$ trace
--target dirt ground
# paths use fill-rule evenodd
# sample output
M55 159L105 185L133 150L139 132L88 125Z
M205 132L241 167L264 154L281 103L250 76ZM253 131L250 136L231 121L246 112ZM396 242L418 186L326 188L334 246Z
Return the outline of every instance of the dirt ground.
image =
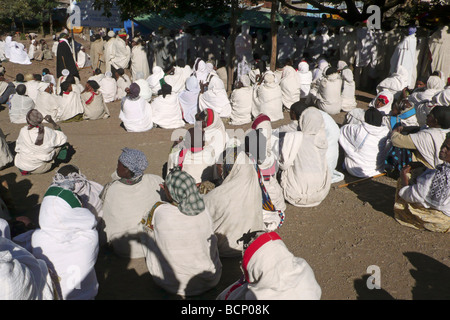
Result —
M345 173L345 182L333 185L328 196L319 206L312 208L297 208L288 204L286 212L286 220L279 233L287 246L295 256L302 257L310 264L321 287L323 300L357 300L398 299L402 300L431 299L450 299L450 265L449 246L450 234L439 234L411 229L400 225L393 219L393 209L396 181L390 178L382 177L339 189L339 184L357 180ZM111 118L104 120L62 124L62 128L76 152L71 161L91 180L106 184L116 167L118 157L123 147L136 148L146 153L150 164L147 172L161 175L163 165L166 161L171 144L171 130L154 129L146 133L128 133L120 126L119 113L119 102L109 104ZM98 300L175 300L180 298L166 293L154 284L143 259L129 260L118 258L107 249L101 249L96 267L99 283ZM17 209L17 214L32 214L38 212L40 202L54 175L55 171L43 175L21 176L17 168L13 166L0 171L1 179L8 181ZM216 288L191 300L212 300L225 288L241 276L240 259L223 259L223 274L220 282ZM55 59L51 61L35 62L29 66L22 66L4 62L7 79L13 79L17 73L40 73L45 66L56 73ZM0 126L10 143L14 143L22 126L10 123L7 110L3 105L0 110ZM375 269L379 271L381 289L368 289L367 280ZM357 91L358 107L365 107L373 95ZM82 83L86 81L91 71L87 69L81 71ZM289 121L287 112L284 119L273 124L274 128ZM334 117L338 124L342 124L344 113ZM238 127L247 130L251 125ZM82 44L89 44L77 38Z

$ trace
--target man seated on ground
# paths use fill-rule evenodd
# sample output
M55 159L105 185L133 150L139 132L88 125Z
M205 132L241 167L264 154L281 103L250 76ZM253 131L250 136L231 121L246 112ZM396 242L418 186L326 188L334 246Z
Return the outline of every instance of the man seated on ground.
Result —
M53 120L50 116L46 116L45 120L52 124L54 128L44 127L42 123L44 119L43 115L36 109L31 109L27 115L27 121L28 125L22 128L17 139L15 149L16 155L14 161L16 167L21 171L22 175L31 174L40 174L50 171L57 157L63 157L63 151L60 156L60 151L66 149L62 148L67 144L67 138L58 125Z
M83 118L86 120L92 120L105 119L109 117L110 113L104 101L102 94L99 90L100 87L96 81L91 80L86 83L85 89L81 95L81 99L84 107L84 113Z
M16 89L16 93L11 95L9 100L7 104L9 108L9 116L11 123L23 124L27 123L26 119L27 113L31 110L35 108L35 104L31 98L26 94L27 87L23 84L19 84Z
M117 93L117 84L116 80L112 77L112 73L110 71L105 73L105 77L101 79L98 83L100 87L99 91L102 93L105 103L109 103L115 101Z
M79 93L74 91L71 82L66 81L61 84L61 90L60 107L55 121L71 122L82 121L83 119L84 107Z
M120 113L119 114L119 119L122 120L124 128L129 132L145 132L151 130L153 127L152 109L150 104L146 101L139 95L140 91L139 85L133 82L127 90L127 96L122 100Z
M61 106L59 105L61 97L54 94L54 87L52 83L48 83L47 87L44 91L40 91L38 95L36 100L35 109L39 111L41 114L50 115L53 119L57 119L58 112Z
M164 181L161 177L151 174L145 174L148 164L147 158L142 151L128 148L124 148L118 160L117 169L112 177L113 181L106 185L101 195L103 203L103 217L105 224L105 231L107 236L107 240L112 247L113 251L119 256L133 259L145 257L139 240L139 232L138 225L144 215L148 213L157 201L161 201L160 186Z
M158 96L151 102L153 122L160 127L164 129L174 129L184 127L185 123L183 119L182 113L178 98L178 95L172 92L172 87L168 84L165 83L161 85L161 89L158 93Z
M33 101L35 103L39 92L45 90L47 86L47 84L43 82L42 81L42 76L39 74L34 74L32 79L26 81L27 93L28 95Z
M10 97L15 91L15 86L13 82L7 82L4 76L4 73L0 72L0 105L5 104L6 104Z

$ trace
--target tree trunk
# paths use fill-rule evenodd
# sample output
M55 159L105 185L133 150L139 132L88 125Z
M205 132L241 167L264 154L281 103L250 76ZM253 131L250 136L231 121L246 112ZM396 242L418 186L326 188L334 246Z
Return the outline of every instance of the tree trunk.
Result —
M271 9L271 40L272 38L271 52L270 67L271 71L275 71L276 67L277 55L277 25L276 20L278 5L278 1L276 0L272 0Z
M44 37L45 37L45 33L44 28L43 21L40 21L39 26L39 34L40 34Z
M25 25L23 19L22 22L22 33L25 34Z
M227 64L228 83L227 84L227 92L229 95L232 91L232 88L234 80L235 62L235 45L234 45L237 34L238 6L238 2L239 1L235 0L232 2L231 11L230 25L231 29L230 40L229 46L230 44L229 60Z
M53 13L53 9L48 10L50 11L49 14L49 27L50 29L49 28L50 35L53 35L53 19L52 15Z

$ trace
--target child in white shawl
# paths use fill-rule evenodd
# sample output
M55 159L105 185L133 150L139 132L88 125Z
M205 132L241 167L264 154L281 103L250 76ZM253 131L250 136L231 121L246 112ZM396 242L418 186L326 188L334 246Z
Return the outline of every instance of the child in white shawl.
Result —
M117 93L117 84L116 80L112 77L112 73L109 71L105 73L105 77L99 81L100 89L98 90L102 93L105 103L109 103L115 101Z
M141 234L141 241L148 269L155 283L170 293L179 295L183 297L199 295L215 287L219 282L222 272L222 267L217 246L217 239L213 232L211 219L204 201L199 193L194 180L188 173L178 170L173 170L167 177L165 181L161 186L165 192L168 202L156 202L152 208L143 217L140 224Z
M243 278L226 288L217 298L217 300L320 300L322 291L316 280L313 270L305 260L299 257L295 257L288 249L278 234L274 232L265 233L261 232L251 232L243 235L241 240L245 249L243 256L242 263Z
M200 89L198 82L195 76L190 76L186 81L186 89L179 93L178 98L180 104L182 109L183 118L187 123L191 124L195 124L195 116L198 111L198 101L199 97Z
M158 95L151 103L153 122L160 127L164 129L174 129L184 127L185 123L183 119L181 107L178 100L178 96L176 93L172 93L172 87L168 84L165 83L161 85L161 89L158 94Z
M242 75L240 80L236 85L231 95L230 100L232 110L230 118L230 124L235 125L241 125L246 124L251 122L251 115L253 91L253 87L251 86L250 79L248 75Z
M315 89L311 90L312 95L315 96L315 105L320 109L326 112L331 115L335 115L341 112L342 106L342 98L341 94L342 86L342 80L336 68L330 67L325 71L325 76L322 77L318 84L317 91Z
M281 177L280 184L283 189L285 199L294 206L301 207L311 207L319 205L325 198L329 192L331 184L331 173L326 159L328 145L323 117L318 109L314 107L308 107L302 114L299 120L300 131L286 133L283 139L280 148L280 161Z

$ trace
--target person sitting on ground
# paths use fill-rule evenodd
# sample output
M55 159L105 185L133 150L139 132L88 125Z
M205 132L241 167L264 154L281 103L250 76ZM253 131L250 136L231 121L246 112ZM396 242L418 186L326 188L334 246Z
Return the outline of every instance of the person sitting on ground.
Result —
M282 93L282 101L283 105L286 109L290 109L291 105L296 102L300 101L300 80L297 73L293 67L289 65L284 65L282 75L280 82L280 86Z
M207 108L211 108L217 112L221 118L229 118L231 114L231 105L224 85L222 80L220 79L215 71L211 71L204 82L200 82L199 110L202 111L206 110Z
M172 92L172 88L169 84L163 83L157 97L151 102L152 114L154 124L161 128L166 129L174 129L184 127L185 123L183 119L181 108L178 99L178 95Z
M281 238L276 232L265 232L256 230L245 234L239 240L243 245L244 250L242 258L242 265L243 277L228 287L218 295L217 300L320 300L322 292L311 267L303 258L296 257L290 252Z
M84 110L83 119L88 120L92 120L105 119L110 117L110 113L108 108L105 103L101 92L99 91L100 87L96 81L91 80L86 83L85 89L81 95L81 100L83 104Z
M16 93L11 95L8 102L9 116L11 123L22 124L27 123L26 119L27 113L31 110L35 108L35 104L33 100L26 94L27 87L23 84L19 84L16 89Z
M183 90L184 90L185 86L186 80L183 68L181 68L177 66L174 66L169 68L169 70L166 70L164 79L165 83L169 84L172 88L172 92L177 95Z
M260 78L260 82L256 86L254 90L253 96L252 113L253 118L256 118L260 113L267 115L272 121L276 121L284 119L283 108L282 93L280 85L275 79L275 75L272 71L268 71Z
M241 125L246 124L251 122L252 101L253 97L253 88L251 85L250 79L248 75L242 75L239 80L236 84L231 94L230 99L231 107L232 109L230 119L230 124L235 125Z
M22 73L18 73L16 76L15 81L13 81L14 86L16 87L20 84L26 84L25 78L23 74Z
M323 117L318 109L314 107L308 107L302 114L299 120L299 127L301 131L289 132L285 134L282 140L282 146L280 150L280 161L279 161L281 172L280 184L283 189L284 196L287 201L293 205L299 207L311 207L319 205L325 198L329 192L331 184L331 173L328 166L327 157L328 144Z
M190 124L195 124L195 115L197 114L200 89L198 81L195 76L190 76L186 81L186 86L185 90L181 91L178 96L178 98L182 111L184 121Z
M145 79L144 77L144 73L142 71L138 71L137 73L136 71L136 76L134 80L134 83L138 84L140 88L140 97L141 97L148 102L150 102L152 97L152 91L149 84Z
M4 169L5 168L14 161L14 156L10 147L7 141L6 142L6 137L2 130L0 128L0 170Z
M417 132L406 134L402 134L404 127L402 126L397 126L393 131L391 137L392 145L399 148L409 149L413 152L412 161L415 162L419 162L429 168L437 168L435 167L443 162L439 157L440 147L444 141L447 133L450 131L450 109L446 106L434 106L427 117L427 127Z
M211 220L204 202L196 186L194 179L187 173L176 168L170 172L161 186L164 190L168 202L156 202L151 209L146 211L140 225L141 233L141 241L148 269L156 284L171 293L185 297L199 295L215 287L219 282L222 272L222 267L217 246L217 239L213 232Z
M54 85L52 86L56 87L56 81L54 76L47 67L42 70L42 74L43 80L45 76L46 77L50 79L52 80L50 82Z
M96 83L100 83L101 80L105 78L105 74L103 74L101 69L99 68L98 68L93 71L93 75L88 78L88 81L92 81L91 80L98 82Z
M162 68L158 66L154 66L153 68L153 72L152 73L146 80L149 84L152 91L153 96L156 96L161 88L161 80L163 80L165 75L163 70Z
M2 289L0 292L0 300L57 300L58 295L54 291L54 282L51 277L45 261L36 258L28 251L8 238L0 236L0 285Z
M59 154L64 148L67 143L67 136L62 132L60 127L56 124L50 116L46 115L45 120L53 125L53 129L43 126L44 116L37 110L32 108L28 113L26 118L28 125L22 128L17 139L15 149L16 155L14 161L15 166L21 171L22 175L31 174L40 174L50 171L57 157L59 158L63 157L63 153Z
M405 166L401 173L401 177L398 182L396 197L394 208L395 219L401 224L416 229L444 233L450 232L450 187L448 178L450 174L450 135L448 132L446 137L440 148L439 155L439 159L443 162L434 169L414 169L410 166Z
M139 96L140 88L138 84L132 83L127 90L127 96L122 100L121 109L119 115L119 119L123 121L123 125L128 132L145 132L151 130L153 127L153 114L151 105L143 98Z
M65 122L77 122L83 120L84 108L80 95L77 91L73 91L73 86L70 82L66 81L61 84L61 92L59 102L60 106L55 120L58 122L60 121Z
M116 80L112 77L112 73L110 71L105 73L105 77L101 79L98 83L100 85L100 89L98 90L102 93L104 100L104 102L107 103L114 102L116 98L117 92L117 84Z
M319 109L324 111L331 115L335 115L341 112L342 106L342 98L341 94L342 86L342 79L338 72L337 68L330 67L326 69L325 74L318 83L317 89L313 88L312 87L311 92L312 100Z
M131 80L127 74L125 74L125 72L123 68L118 68L120 69L117 69L114 75L117 85L117 91L116 95L115 100L122 100L127 94L126 90L131 84Z
M300 86L300 99L306 98L310 95L309 94L311 88L312 78L312 73L309 68L309 64L306 61L302 60L298 65L298 69L297 73L299 78Z
M78 193L83 185L76 176L70 174L66 176L57 173L43 198L39 212L39 229L35 230L31 237L32 252L34 256L45 261L49 269L59 280L56 284L57 291L63 300L93 300L98 293L98 283L95 270L95 266L99 250L99 240L96 228L97 223L95 215L88 209L84 207ZM77 276L73 277L75 272Z
M124 148L118 160L116 171L112 175L113 181L107 184L102 191L101 198L103 202L103 219L105 223L105 232L107 236L107 240L117 256L133 259L145 257L139 238L139 230L138 225L144 215L148 214L151 209L156 202L161 201L160 186L163 182L162 178L153 174L145 174L148 164L147 158L142 151L128 148Z
M35 109L39 111L41 114L50 115L53 119L57 119L58 114L60 107L60 101L61 97L55 94L54 93L54 87L52 83L48 83L47 88L43 91L39 92L36 100Z
M11 95L15 93L15 86L13 82L9 82L5 80L4 73L0 71L0 105L6 104L9 99Z
M342 111L347 112L353 109L357 106L357 102L355 96L355 86L354 76L352 70L348 66L346 62L339 60L337 67L339 72L342 79L342 84L343 84L341 93L342 101Z
M27 94L33 101L35 104L37 97L38 93L45 90L47 86L47 84L42 81L42 76L39 74L34 74L32 79L27 80L26 84L27 90Z
M377 95L374 99L372 99L367 108L376 108L381 112L383 117L389 115L392 109L392 106L394 102L394 95L390 91L386 90L379 93ZM360 108L354 108L346 114L345 119L345 124L359 124L364 121L365 113L366 109Z
M339 142L345 153L344 166L348 173L353 176L362 178L374 176L383 173L385 169L385 161L387 150L386 145L389 133L389 127L382 125L383 119L381 112L374 108L369 108L365 114L365 121L359 124L349 124L345 125L340 129L341 133L339 138Z

